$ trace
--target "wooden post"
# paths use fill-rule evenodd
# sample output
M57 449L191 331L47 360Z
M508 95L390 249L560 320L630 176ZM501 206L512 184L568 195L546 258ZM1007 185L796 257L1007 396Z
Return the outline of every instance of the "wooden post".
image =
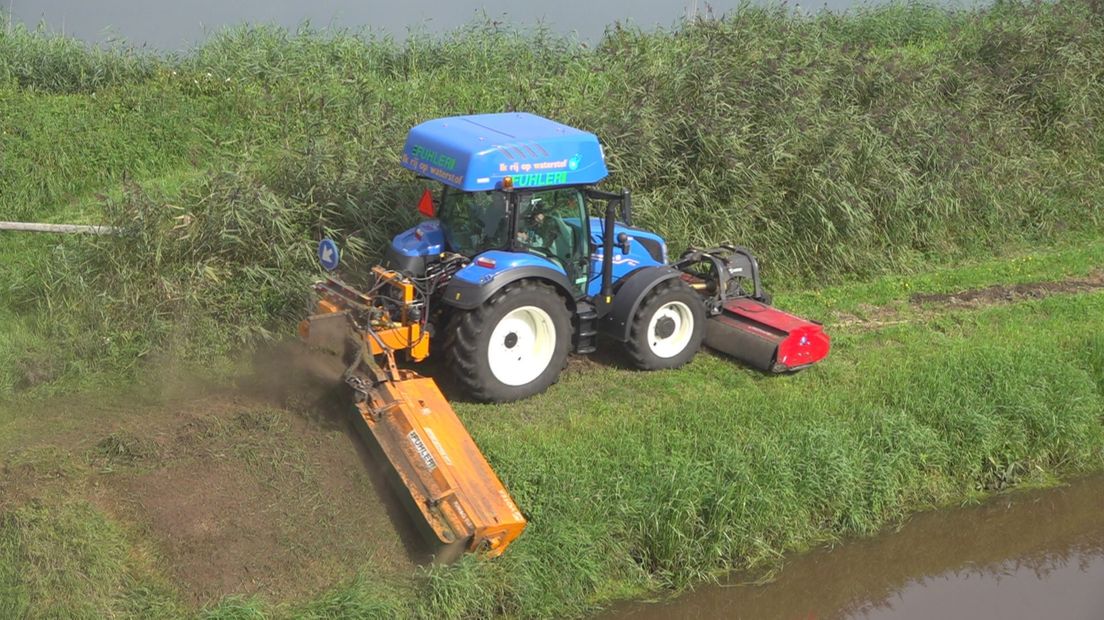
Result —
M119 229L115 227L96 225L49 224L41 223L9 222L0 221L0 230L71 234L94 234L98 235L119 233Z

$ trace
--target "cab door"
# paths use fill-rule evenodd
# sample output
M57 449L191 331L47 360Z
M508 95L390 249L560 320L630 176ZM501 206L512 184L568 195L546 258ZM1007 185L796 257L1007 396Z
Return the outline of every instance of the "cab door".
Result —
M548 259L563 269L577 296L585 294L589 273L589 223L586 214L584 196L579 188L562 188L532 192L519 197L516 235L518 244L528 251Z

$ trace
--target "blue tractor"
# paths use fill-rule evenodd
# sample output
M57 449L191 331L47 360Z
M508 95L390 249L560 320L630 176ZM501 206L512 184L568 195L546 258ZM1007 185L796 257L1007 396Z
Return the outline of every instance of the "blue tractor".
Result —
M415 294L402 316L419 324L418 341L430 336L443 345L446 364L467 393L479 401L506 402L540 393L556 381L570 354L594 352L599 334L621 344L636 367L649 370L677 368L694 358L703 342L772 372L791 371L811 364L827 354L828 341L818 325L773 309L761 288L756 260L746 249L729 245L708 249L692 248L672 263L663 237L632 226L631 198L628 190L612 193L593 187L609 174L597 136L527 112L448 117L423 122L410 130L400 163L420 177L441 183L439 192L425 191L418 208L428 219L396 236L386 253L383 268L410 283ZM323 294L343 286L334 282Z

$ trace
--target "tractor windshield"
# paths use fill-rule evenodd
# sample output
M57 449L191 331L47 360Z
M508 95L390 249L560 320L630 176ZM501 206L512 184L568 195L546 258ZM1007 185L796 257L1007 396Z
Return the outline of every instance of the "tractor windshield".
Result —
M478 192L463 192L446 187L438 217L451 250L469 258L485 250L506 247L508 238L508 225L506 196L501 192L496 191Z

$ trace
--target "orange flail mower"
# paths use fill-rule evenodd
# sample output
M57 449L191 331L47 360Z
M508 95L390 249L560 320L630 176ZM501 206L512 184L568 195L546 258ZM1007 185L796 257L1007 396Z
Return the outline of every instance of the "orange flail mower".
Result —
M395 352L403 351L416 362L428 355L430 337L418 319L415 283L397 273L378 267L373 271L377 282L371 294L359 292L332 277L314 286L319 296L315 314L300 322L299 336L309 344L352 359L343 379L356 391L357 429L377 454L386 460L410 511L430 539L438 543L437 558L451 558L467 550L496 558L523 532L527 521L433 380L395 365Z
M356 404L365 427L386 456L432 533L443 544L496 558L525 528L526 520L443 396L433 380L408 371L399 371L399 380L382 382L378 389L367 389L368 398Z

